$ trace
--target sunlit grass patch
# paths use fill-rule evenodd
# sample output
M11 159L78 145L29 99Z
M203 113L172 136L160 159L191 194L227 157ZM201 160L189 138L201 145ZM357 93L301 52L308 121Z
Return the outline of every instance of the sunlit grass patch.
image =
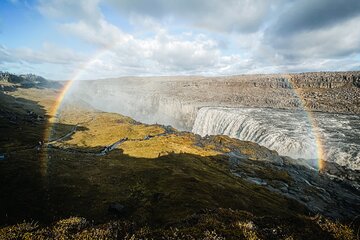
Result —
M123 138L134 139L143 139L147 136L152 135L152 136L160 134L166 132L161 126L157 125L152 125L138 124L130 118L116 114L106 113L97 113L93 115L93 119L81 124L80 125L88 129L85 131L77 131L65 144L80 146L81 147L89 147L106 146L111 144Z
M123 150L125 154L135 157L156 158L160 156L166 155L170 153L185 153L194 154L202 156L212 156L217 155L221 153L210 148L202 148L195 145L195 139L194 135L190 134L169 134L171 135L160 136L152 138L148 140L142 141L128 141L120 145L119 148Z

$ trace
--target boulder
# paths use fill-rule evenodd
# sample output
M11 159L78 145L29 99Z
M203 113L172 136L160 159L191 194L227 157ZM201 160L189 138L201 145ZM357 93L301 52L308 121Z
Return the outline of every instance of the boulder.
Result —
M111 203L108 208L108 211L113 214L118 216L119 217L126 215L127 211L127 208L123 205L119 203L115 202L116 203Z

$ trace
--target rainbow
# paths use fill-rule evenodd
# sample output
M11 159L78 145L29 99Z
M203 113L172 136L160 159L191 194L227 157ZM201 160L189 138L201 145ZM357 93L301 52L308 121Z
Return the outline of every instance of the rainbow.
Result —
M44 142L49 142L51 134L52 127L51 127L53 122L54 123L57 119L59 110L61 107L63 102L71 88L74 84L81 76L84 72L88 69L100 58L110 50L108 49L103 49L95 54L90 60L81 65L81 66L73 75L73 77L69 78L71 79L65 82L65 83L59 92L59 93L54 103L51 107L49 111L49 114L50 118L47 125L45 129L44 137L43 138Z
M317 158L314 164L320 172L323 168L325 159L326 159L323 142L320 134L317 122L314 117L312 112L308 110L305 103L306 103L302 96L301 89L295 87L290 75L286 78L297 97L301 102L301 106L306 114L310 124L312 133L315 139L315 144L316 154ZM88 62L75 74L73 78L65 83L58 96L55 102L49 112L50 117L51 115L51 120L48 125L45 131L44 138L44 142L49 141L52 128L52 124L56 119L58 115L59 110L67 94L73 85L76 80L78 80L85 70L87 69L104 54L108 50L102 51L93 58Z
M294 84L290 75L287 78L290 85L296 95L301 102L301 106L304 111L306 114L310 124L312 126L311 129L313 135L315 139L316 150L317 160L317 166L319 171L321 171L324 167L326 157L324 149L324 145L320 134L318 125L316 120L314 116L313 117L313 112L307 109L305 100L302 96L302 94L301 89L294 87Z
M45 127L44 135L43 136L43 140L44 144L48 144L51 140L52 127L53 125L56 121L58 113L59 110L65 97L69 91L74 82L75 81L71 80L65 83L57 97L54 103L51 107L48 113L49 117L49 118ZM47 153L47 148L43 148L42 151L40 159L40 163L41 167L40 171L42 175L42 176L46 176L48 171L49 157Z
M52 106L50 108L48 113L49 117L45 129L43 136L43 143L46 144L52 141L51 136L53 124L56 123L59 111L64 101L75 81L77 81L85 71L89 68L102 56L110 50L108 49L103 49L95 54L90 60L81 65L81 66L73 75L69 80L65 82ZM47 149L43 147L42 153L40 158L41 166L41 173L44 177L47 175L49 160L48 162L49 157L47 153Z
M56 99L55 103L54 104L51 108L49 112L49 114L52 118L56 118L58 111L66 95L70 89L74 82L74 80L70 80L66 82L60 91L60 93Z

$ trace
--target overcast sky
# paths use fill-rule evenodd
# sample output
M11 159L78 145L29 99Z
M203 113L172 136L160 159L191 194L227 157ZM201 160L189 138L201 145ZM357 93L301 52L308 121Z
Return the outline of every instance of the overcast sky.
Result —
M248 73L264 73L339 70L360 70L360 0L159 0L0 0L0 70L16 73L34 73L52 79L70 79L74 77L88 79L134 75L228 75Z

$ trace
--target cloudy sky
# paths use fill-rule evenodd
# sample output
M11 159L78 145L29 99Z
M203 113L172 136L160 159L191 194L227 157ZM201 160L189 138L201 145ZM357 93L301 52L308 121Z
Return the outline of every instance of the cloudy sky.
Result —
M34 73L52 79L65 79L78 78L88 79L134 75L228 75L248 73L260 73L338 70L360 70L360 0L159 0L0 0L0 70L16 73Z

